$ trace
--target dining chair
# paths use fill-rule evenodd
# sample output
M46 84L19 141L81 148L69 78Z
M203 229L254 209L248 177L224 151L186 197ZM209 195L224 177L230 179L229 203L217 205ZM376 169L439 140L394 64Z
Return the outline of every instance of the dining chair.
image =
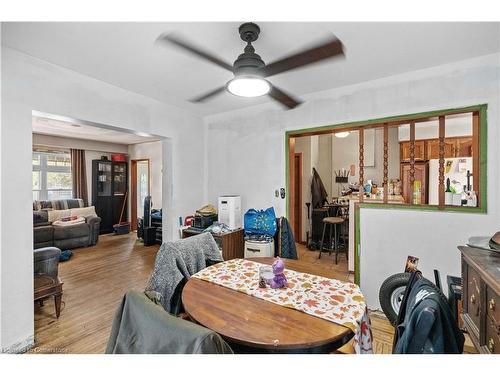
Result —
M202 326L175 316L169 313L156 301L151 300L144 292L129 291L124 296L120 305L117 310L113 321L110 335L105 352L107 354L232 354L233 350L222 338L219 334Z

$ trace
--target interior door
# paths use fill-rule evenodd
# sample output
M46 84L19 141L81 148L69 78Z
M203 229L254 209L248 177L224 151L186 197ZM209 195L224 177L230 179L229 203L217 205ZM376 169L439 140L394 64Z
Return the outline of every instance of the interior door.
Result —
M294 233L294 237L296 242L302 242L302 153L294 153L294 180L293 184L294 194L293 193L294 201L294 213L295 211L293 227Z
M132 160L131 167L131 184L132 182L131 190L131 201L132 227L135 231L137 227L137 219L143 216L143 210L144 200L147 195L150 195L150 170L149 159L142 159L138 160Z

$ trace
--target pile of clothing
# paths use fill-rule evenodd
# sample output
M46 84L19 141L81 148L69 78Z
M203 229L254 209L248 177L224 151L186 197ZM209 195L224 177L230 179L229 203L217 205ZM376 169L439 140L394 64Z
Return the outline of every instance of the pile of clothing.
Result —
M284 258L294 259L298 259L293 233L290 225L288 221L285 217L276 218L274 208L272 207L265 210L261 210L251 209L246 212L244 216L245 240L256 242L265 242L267 243L274 242L274 255Z
M84 223L86 222L85 217L81 216L68 216L70 217L66 217L60 218L60 219L53 222L52 225L59 226L69 226Z

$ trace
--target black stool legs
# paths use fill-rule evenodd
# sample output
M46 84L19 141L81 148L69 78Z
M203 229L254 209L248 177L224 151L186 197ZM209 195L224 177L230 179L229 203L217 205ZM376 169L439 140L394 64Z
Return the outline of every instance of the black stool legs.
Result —
M323 228L321 243L320 244L320 248L319 255L318 259L320 259L322 254L324 244L324 240L327 224L328 223L324 223ZM331 250L330 249L329 254L331 254Z
M320 245L320 249L318 259L321 259L322 253L324 249L324 242L326 230L328 224L330 227L330 247L328 250L330 256L332 253L332 246L335 253L335 264L338 264L339 246L339 232L337 228L338 225L342 225L343 220L339 219L338 222L331 222L333 218L325 218L323 226L323 231ZM348 251L346 246L344 242L344 246L346 250L346 257ZM333 240L332 237L332 231L333 233ZM340 232L342 229L340 227Z

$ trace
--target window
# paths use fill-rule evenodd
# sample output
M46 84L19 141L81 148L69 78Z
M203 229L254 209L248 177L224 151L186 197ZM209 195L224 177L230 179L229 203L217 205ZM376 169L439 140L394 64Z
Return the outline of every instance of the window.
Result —
M72 186L71 163L71 158L69 152L57 151L58 152L40 151L35 151L32 158L33 178L33 200L51 200L72 198Z
M424 206L428 208L482 212L486 211L486 143L484 137L486 130L486 104L461 109L436 111L419 114L398 116L382 119L287 132L287 140L290 151L292 138L319 135L330 135L332 140L331 160L332 174L324 173L323 180L332 181L332 198L342 197L356 200L362 203L380 203L410 206ZM337 178L338 173L347 174L347 178Z

